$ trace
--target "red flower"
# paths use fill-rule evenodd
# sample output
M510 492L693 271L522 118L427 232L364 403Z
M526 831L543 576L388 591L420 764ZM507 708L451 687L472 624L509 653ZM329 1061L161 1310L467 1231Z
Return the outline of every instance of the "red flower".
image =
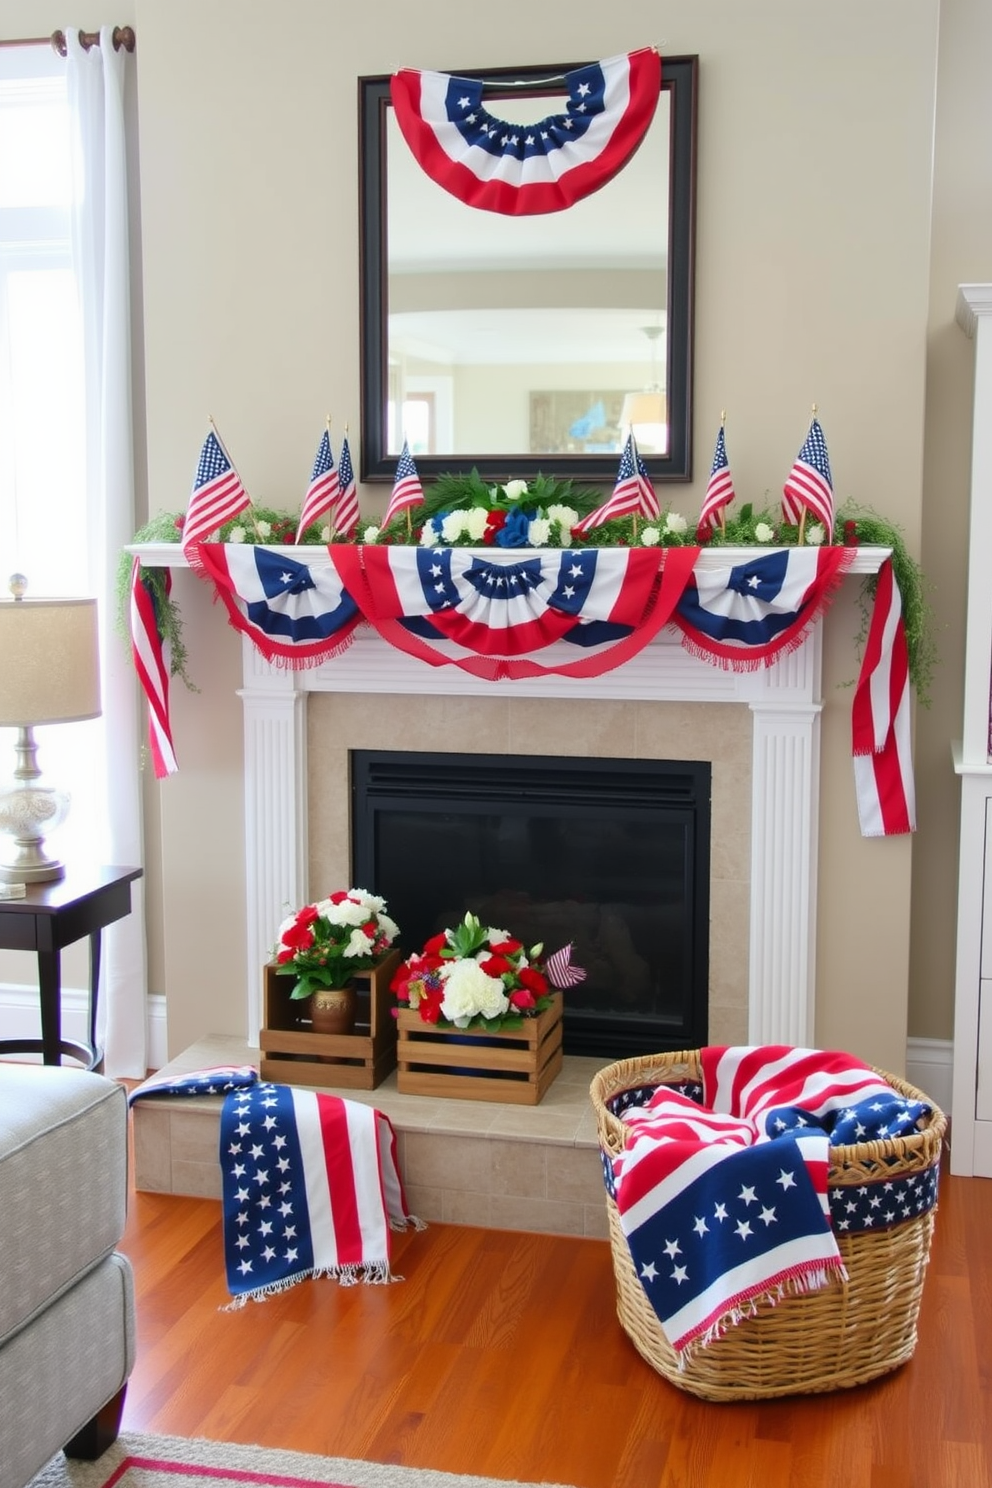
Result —
M519 952L523 947L523 943L513 938L509 938L504 941L497 943L493 943L490 948L494 955L512 956Z
M859 546L858 540L857 523L855 520L845 520L843 530L843 537L844 545L849 546Z
M313 946L315 938L313 931L309 928L309 924L297 922L286 929L282 936L282 947L290 949L291 953L309 950Z
M502 509L494 509L489 511L485 530L483 536L484 543L488 545L494 544L497 533L502 530L506 522L508 513Z
M350 894L346 891L333 891L328 897L330 902L334 904L339 904L351 898Z
M544 974L532 967L524 967L519 973L519 979L525 988L529 989L537 998L548 994L548 983Z
M277 954L277 963L284 964L294 959L296 952L291 949L281 949Z
M441 1007L443 1000L443 989L425 987L421 997L418 1009L422 1021L437 1024L441 1015Z
M424 955L437 957L440 953L447 945L446 932L441 932L425 942L424 949Z
M515 969L512 963L503 956L493 954L480 963L481 968L489 977L499 978L508 973L512 973Z
M306 905L298 911L296 918L296 925L302 927L312 924L320 917L319 911L315 905Z
M536 1000L532 992L526 988L521 988L514 991L509 994L509 1001L512 1006L519 1009L530 1009L536 1006Z

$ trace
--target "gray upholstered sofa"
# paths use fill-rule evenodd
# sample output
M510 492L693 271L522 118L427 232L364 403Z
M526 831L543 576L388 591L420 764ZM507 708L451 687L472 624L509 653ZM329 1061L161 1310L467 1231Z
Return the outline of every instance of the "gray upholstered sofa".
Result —
M123 1234L127 1195L127 1105L125 1088L101 1076L76 1069L0 1063L0 1488L21 1488L61 1448L79 1457L97 1457L116 1437L134 1353L133 1283L129 1262L114 1249Z

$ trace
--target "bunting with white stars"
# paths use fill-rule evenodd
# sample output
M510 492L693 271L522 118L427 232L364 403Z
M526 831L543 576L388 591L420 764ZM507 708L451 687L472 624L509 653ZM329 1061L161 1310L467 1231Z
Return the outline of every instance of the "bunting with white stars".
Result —
M646 48L575 69L550 82L565 93L565 109L529 125L505 123L486 109L483 98L487 85L481 80L404 68L391 77L391 98L400 129L417 162L434 182L469 206L508 215L542 214L567 208L611 179L627 162L640 143L654 115L661 87L661 61L655 48Z
M631 1133L620 1156L603 1162L608 1190L614 1198L635 1268L667 1337L678 1354L707 1344L743 1318L791 1293L816 1290L846 1276L836 1234L886 1228L924 1212L936 1202L938 1167L890 1179L880 1159L877 1180L828 1189L832 1150L841 1145L910 1135L931 1110L925 1102L903 1098L867 1066L843 1053L770 1046L701 1049L702 1089L639 1090L613 1106Z
M284 1289L307 1277L328 1276L347 1284L390 1281L390 1230L424 1226L409 1214L397 1163L395 1136L389 1118L369 1105L314 1091L263 1082L225 1097L220 1126L220 1159L223 1187L223 1222L227 1284L237 1306Z

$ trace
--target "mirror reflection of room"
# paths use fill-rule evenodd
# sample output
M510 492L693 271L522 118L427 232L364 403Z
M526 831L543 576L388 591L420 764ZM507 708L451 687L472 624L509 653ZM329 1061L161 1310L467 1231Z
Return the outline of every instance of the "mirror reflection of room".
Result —
M604 186L562 212L517 218L472 209L441 188L420 167L403 140L393 111L387 108L388 214L388 454L398 454L406 437L414 456L487 452L584 455L618 453L631 423L643 453L666 453L669 444L665 403L670 114L668 94L662 93L652 124L631 160ZM507 122L525 124L561 108L561 98L532 94L499 100L492 106Z

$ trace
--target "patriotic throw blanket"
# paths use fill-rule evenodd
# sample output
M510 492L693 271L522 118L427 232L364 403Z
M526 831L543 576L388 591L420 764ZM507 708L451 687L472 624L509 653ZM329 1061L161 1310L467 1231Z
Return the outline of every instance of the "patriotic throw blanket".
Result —
M221 1115L220 1155L223 1183L223 1221L227 1283L235 1308L285 1289L308 1277L330 1276L345 1284L390 1282L390 1230L424 1226L409 1214L397 1162L395 1135L388 1117L370 1106L327 1094L258 1082L226 1095Z
M142 1099L169 1096L208 1096L225 1095L232 1090L242 1090L258 1082L259 1074L253 1065L225 1065L210 1067L186 1073L164 1072L152 1076L129 1093L128 1100L129 1106Z
M313 565L261 546L193 543L188 557L195 571L212 582L233 624L273 663L295 668L314 666L348 648L360 622L368 622L392 645L433 666L452 665L491 681L551 674L591 678L616 668L643 649L667 624L677 627L688 650L710 663L739 672L767 666L803 643L852 562L853 550L835 546L776 549L719 569L699 564L700 548L481 549L332 544ZM862 835L890 835L915 829L907 655L899 592L888 561L880 569L875 608L854 702L853 751ZM133 577L132 631L139 677L148 697L155 769L159 779L177 769L168 718L167 670L152 608L136 562Z
M626 1148L605 1167L634 1266L669 1342L683 1360L759 1309L791 1293L809 1292L847 1278L831 1222L828 1182L831 1146L910 1133L930 1107L901 1097L869 1067L842 1053L769 1046L702 1049L702 1101L680 1090L661 1088L645 1102L617 1112L632 1130ZM893 1184L880 1181L876 1192L851 1201L851 1211L863 1204L862 1228L894 1223L935 1200L935 1182L911 1195L892 1195ZM837 1228L853 1227L852 1215L844 1206Z

